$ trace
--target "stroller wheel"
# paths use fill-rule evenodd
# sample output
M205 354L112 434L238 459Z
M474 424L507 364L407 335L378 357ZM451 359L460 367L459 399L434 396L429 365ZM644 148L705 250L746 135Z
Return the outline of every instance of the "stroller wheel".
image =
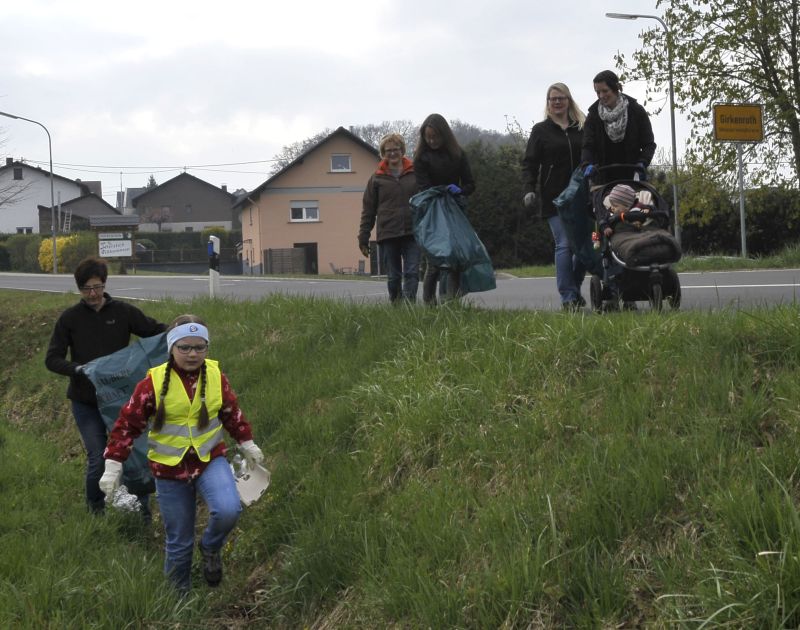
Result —
M590 299L591 307L594 312L599 313L602 311L602 284L599 277L592 275L590 282Z
M656 283L651 286L651 294L649 299L652 310L657 312L661 312L662 308L662 303L663 297L661 284Z

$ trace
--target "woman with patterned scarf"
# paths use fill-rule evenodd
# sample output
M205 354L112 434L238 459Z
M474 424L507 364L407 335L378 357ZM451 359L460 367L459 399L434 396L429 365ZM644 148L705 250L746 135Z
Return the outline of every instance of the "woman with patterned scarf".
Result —
M646 171L655 153L656 145L649 116L643 107L633 98L623 93L617 75L608 69L599 73L593 81L598 100L590 106L584 127L581 161L587 176L591 176L596 167L616 164L637 165L626 168L616 168L603 171L594 177L594 183L634 179L634 173L638 172L641 179L645 179Z

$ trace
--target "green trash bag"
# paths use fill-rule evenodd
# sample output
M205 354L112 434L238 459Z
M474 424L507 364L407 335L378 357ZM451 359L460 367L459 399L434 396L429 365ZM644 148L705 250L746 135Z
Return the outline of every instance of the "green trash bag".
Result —
M137 338L126 348L87 363L84 367L85 373L95 386L99 411L109 432L113 426L123 405L128 402L138 382L144 378L149 368L164 363L168 358L166 334L162 333L148 338ZM122 482L131 494L140 495L154 493L155 484L150 472L147 457L147 431L134 441L133 448L128 458L123 465Z
M489 291L496 288L495 276L491 260L485 248L463 212L463 197L454 195L448 192L445 186L436 186L416 194L410 200L414 233L416 240L434 266L460 271L460 289L463 293Z
M594 217L590 212L590 196L587 183L581 168L576 168L567 186L553 202L560 218L571 249L576 258L582 263L588 272L594 275L602 276L603 272L601 253L593 248L592 233L594 229Z

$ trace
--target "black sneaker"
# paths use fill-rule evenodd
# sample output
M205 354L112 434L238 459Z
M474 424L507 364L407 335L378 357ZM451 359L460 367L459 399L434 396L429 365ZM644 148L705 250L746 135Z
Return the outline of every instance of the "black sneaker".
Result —
M212 587L218 586L222 579L223 573L221 557L221 550L213 551L205 549L200 542L199 547L203 560L203 575L208 585Z
M586 306L586 302L582 295L579 294L577 299L576 302L578 306L582 308Z

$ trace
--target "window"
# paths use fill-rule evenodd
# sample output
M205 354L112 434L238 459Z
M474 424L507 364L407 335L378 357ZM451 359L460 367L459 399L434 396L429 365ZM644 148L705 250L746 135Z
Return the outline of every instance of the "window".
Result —
M22 167L14 167L13 170L13 179L16 180L22 180L23 178L23 172Z
M32 234L32 227L17 227L16 229L16 233L19 234Z
M319 221L319 213L318 202L314 201L291 201L290 216L290 222L315 222Z
M192 232L194 231L193 227L189 226L187 227L185 227L185 232Z
M351 156L348 154L331 154L331 172L351 172Z
M185 207L185 214L191 214L192 212L192 205L190 204L186 204Z

